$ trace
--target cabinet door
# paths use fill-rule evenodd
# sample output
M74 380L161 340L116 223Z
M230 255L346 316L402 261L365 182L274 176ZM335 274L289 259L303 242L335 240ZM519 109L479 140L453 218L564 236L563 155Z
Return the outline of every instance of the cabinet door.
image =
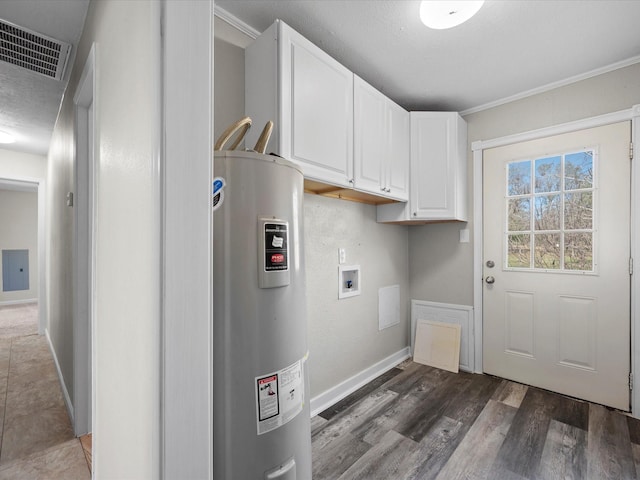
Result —
M350 186L352 178L353 154L353 74L340 64L281 21L279 48L280 70L280 116L281 120L280 141L282 156L300 164L305 177L338 185Z
M388 135L386 129L386 97L358 77L354 75L354 185L356 189L379 195L385 193L386 166L385 161L388 150L387 145Z
M457 114L445 112L411 112L411 215L412 219L444 220L459 219L456 208L458 181L457 175L464 173L457 171L458 164L457 131Z
M387 146L386 163L387 167L386 180L387 195L395 199L406 201L409 199L409 175L410 153L410 113L389 100L387 100L387 133L389 140Z

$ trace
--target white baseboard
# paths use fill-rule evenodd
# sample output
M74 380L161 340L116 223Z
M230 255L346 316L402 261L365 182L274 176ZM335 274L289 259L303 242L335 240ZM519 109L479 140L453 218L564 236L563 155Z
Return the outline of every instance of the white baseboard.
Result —
M316 415L338 402L364 385L377 377L391 369L410 357L410 351L409 346L389 356L330 389L322 393L311 399L310 403L311 417Z
M64 397L65 402L70 418L72 426L74 423L74 408L62 374L55 350L52 344L48 329L45 329L45 334L49 348L53 358L55 364L61 387Z
M36 298L32 298L34 299L11 300L3 301L0 302L0 306L4 306L21 304L38 303L38 299Z

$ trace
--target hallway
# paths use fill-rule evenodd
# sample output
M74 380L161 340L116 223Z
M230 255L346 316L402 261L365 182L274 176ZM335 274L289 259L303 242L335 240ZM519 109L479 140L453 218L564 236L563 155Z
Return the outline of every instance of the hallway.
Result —
M45 336L37 334L38 304L0 306L0 479L48 479L52 478L81 479L91 479L90 469L80 439L75 438L64 401L54 362Z

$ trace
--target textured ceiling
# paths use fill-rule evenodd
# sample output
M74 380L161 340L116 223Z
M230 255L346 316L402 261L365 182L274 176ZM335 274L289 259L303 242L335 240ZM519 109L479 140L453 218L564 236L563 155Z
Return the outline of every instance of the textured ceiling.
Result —
M407 109L466 111L604 68L619 62L626 64L640 61L640 35L637 23L640 18L640 1L514 0L505 1L487 0L477 15L463 25L447 30L429 30L419 20L419 1L376 0L317 1L219 0L215 5L261 33L276 19L280 18L353 71Z
M640 34L636 25L640 15L640 1L538 0L487 1L478 14L467 23L449 30L428 30L418 19L419 1L409 0L255 0L225 0L216 2L216 6L225 10L260 33L277 18L282 19L367 81L406 108L465 111L591 72L600 71L614 64L627 64L640 61ZM18 143L0 147L36 154L46 154L68 75L60 83L0 61L0 129L17 134ZM0 18L73 45L70 63L75 59L75 48L81 35L89 0L0 0Z
M0 0L0 18L16 25L73 45L65 78L61 81L57 81L4 62L0 61L0 129L13 134L17 140L15 144L0 144L0 148L42 155L47 153L53 128L75 55L75 49L82 32L88 6L88 0Z

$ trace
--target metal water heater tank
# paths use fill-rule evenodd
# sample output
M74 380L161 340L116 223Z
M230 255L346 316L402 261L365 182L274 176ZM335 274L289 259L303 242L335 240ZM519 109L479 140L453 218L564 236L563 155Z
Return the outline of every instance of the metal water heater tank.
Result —
M309 391L307 368L307 331L303 233L303 177L298 167L283 158L253 152L215 151L213 259L214 263L214 480L311 480L311 455Z

